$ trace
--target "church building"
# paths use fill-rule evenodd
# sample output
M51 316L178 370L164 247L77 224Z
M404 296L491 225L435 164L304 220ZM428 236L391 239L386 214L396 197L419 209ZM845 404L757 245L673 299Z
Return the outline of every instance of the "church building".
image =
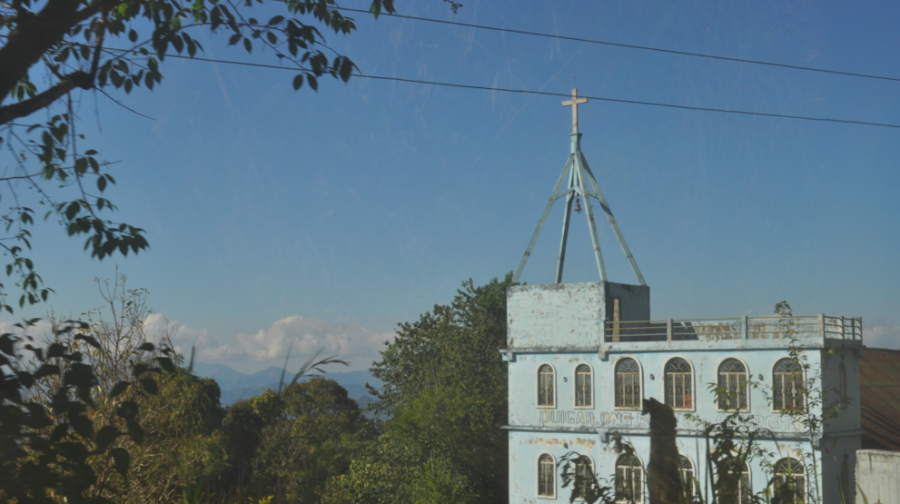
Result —
M555 284L511 286L507 297L508 332L504 358L508 363L509 395L508 425L509 453L509 494L511 503L568 502L574 491L577 500L587 490L569 485L563 488L561 459L585 454L573 468L580 474L595 473L602 484L611 486L618 502L648 503L647 467L650 454L650 418L642 413L642 400L652 398L673 408L677 421L676 441L684 494L710 493L709 453L715 446L706 439L703 422L720 422L736 412L758 429L757 445L767 455L753 458L741 470L735 504L751 503L750 496L788 484L799 491L798 502L853 503L855 455L861 444L859 363L862 353L862 319L823 315L652 320L649 288L581 150L576 107L588 101L573 90L572 99L562 103L573 107L573 129L568 160L513 279L517 282L555 201L564 199L564 217ZM600 281L584 283L561 283L573 202L577 213L583 204ZM636 277L636 285L608 282L595 226L595 206L605 215ZM616 453L611 442L617 434L633 447L633 453ZM821 428L810 429L806 419L829 417ZM840 404L845 405L831 416L828 408Z

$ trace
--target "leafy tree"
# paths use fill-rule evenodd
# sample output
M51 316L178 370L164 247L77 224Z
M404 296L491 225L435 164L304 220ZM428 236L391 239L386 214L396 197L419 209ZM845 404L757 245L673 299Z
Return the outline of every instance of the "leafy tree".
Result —
M10 150L4 194L12 202L1 218L8 234L0 242L8 257L7 276L15 275L22 293L18 301L19 307L48 299L49 292L26 254L31 246L31 229L36 217L30 201L20 201L20 189L26 187L37 192L36 203L48 207L43 219L54 217L70 236L84 235L92 256L102 259L117 252L126 255L149 247L142 228L109 220L108 214L117 208L104 195L105 189L116 182L99 152L84 145L73 108L73 92L91 89L115 100L108 92L128 94L143 85L152 90L162 79L161 67L167 55L173 52L193 57L204 48L195 38L199 29L227 36L228 45L238 45L250 53L255 48L269 48L279 61L298 69L292 85L298 90L304 83L316 91L319 77L326 75L348 81L355 66L347 56L337 54L326 45L319 27L341 34L350 34L356 27L353 19L341 14L335 0L289 0L277 3L282 13L257 19L266 10L270 15L272 2L217 0L47 0L11 0L0 5L0 146ZM393 0L372 0L370 11L377 17L382 12L394 13ZM34 113L45 109L52 111L45 122L22 122ZM0 309L14 310L5 300L10 288L0 283Z
M278 397L281 403L280 414L269 422L261 432L260 443L254 462L253 480L254 494L260 496L275 493L286 497L288 502L321 502L324 488L329 478L346 472L354 455L359 452L371 431L368 427L368 422L354 400L348 397L347 391L334 381L319 377L311 380L290 385Z
M133 465L126 491L118 500L123 503L162 502L174 502L200 491L210 494L207 484L226 471L228 462L221 430L223 411L219 404L220 389L214 380L195 376L185 369L180 368L160 381L159 394L141 401L141 413L137 419L146 433L142 444L128 444Z
M352 461L348 472L334 477L328 482L324 500L325 504L388 504L413 502L409 483L416 479L417 463L424 458L406 441L395 436L390 431L378 436L377 441L368 444Z
M265 422L254 406L252 400L240 400L233 404L227 409L222 425L222 434L229 464L219 485L221 492L236 495L239 502L244 494L244 488L253 468L253 458L259 446L261 435Z
M511 274L502 281L495 279L477 288L471 280L465 282L450 305L438 305L415 322L400 324L395 338L381 354L382 359L372 367L373 375L385 383L381 390L370 390L380 400L371 406L379 418L390 418L381 425L383 434L358 464L354 462L348 475L332 483L336 493L332 502L380 502L410 502L429 501L439 494L454 502L502 502L507 500L507 436L501 429L507 414L507 385L506 366L499 351L506 344L506 291L511 283Z
M72 503L102 503L121 493L121 483L126 480L131 463L130 452L121 446L123 442L141 443L145 433L138 421L140 399L156 393L158 384L152 375L164 369L175 370L167 348L158 353L153 343L145 343L137 350L153 356L132 367L130 374L113 385L102 402L95 395L99 381L93 365L85 361L82 344L97 350L101 346L92 335L83 333L88 328L85 324L72 323L55 329L53 342L37 346L31 336L0 335L0 470L0 500L22 503L47 503L61 500ZM27 332L29 324L22 324L19 328ZM28 357L21 350L27 350L32 354Z

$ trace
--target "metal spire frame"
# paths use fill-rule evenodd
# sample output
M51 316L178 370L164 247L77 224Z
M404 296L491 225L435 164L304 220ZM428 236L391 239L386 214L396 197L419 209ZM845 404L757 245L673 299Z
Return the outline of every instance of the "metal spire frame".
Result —
M604 212L639 284L646 287L645 281L636 262L587 162L580 149L581 134L577 130L577 105L583 102L576 99L577 93L573 88L573 100L562 103L566 105L573 105L573 132L570 136L571 140L571 152L523 257L513 278L513 283L518 281L548 216L557 199L566 198L561 240L556 275L556 283L561 283L573 200L580 196L584 202L588 227L594 251L594 255L601 281L607 281L606 273L601 251L590 197L595 198ZM563 182L568 179L567 189L561 191Z

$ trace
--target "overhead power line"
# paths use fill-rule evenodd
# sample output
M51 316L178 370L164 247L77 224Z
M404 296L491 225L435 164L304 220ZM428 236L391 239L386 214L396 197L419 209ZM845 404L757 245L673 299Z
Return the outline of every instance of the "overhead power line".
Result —
M396 14L391 14L387 16L420 21L481 29L486 30L573 41L594 44L626 48L712 59L800 70L823 73L900 82L900 78L878 75L844 71L763 61L701 53L614 42L552 34L505 28L429 18ZM368 10L340 7L339 10L370 14Z
M882 123L822 117L816 117L714 108L615 98L585 95L584 97L594 100L618 103L670 108L686 110L778 118L860 125L894 128L900 129L900 124ZM571 98L569 93L514 89L475 85L382 76L354 73L353 77L390 81L488 91ZM169 54L167 57L253 67L292 71L297 73L298 69L283 66L225 60Z

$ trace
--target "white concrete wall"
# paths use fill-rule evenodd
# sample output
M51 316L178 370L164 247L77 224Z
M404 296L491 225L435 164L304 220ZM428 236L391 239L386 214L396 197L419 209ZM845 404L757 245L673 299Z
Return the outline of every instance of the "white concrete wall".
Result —
M895 504L900 503L900 452L895 452L879 450L858 450L857 455L856 478L862 491L866 496L870 504ZM856 503L863 503L862 497L858 495Z
M509 348L598 348L603 344L604 322L612 317L607 312L607 300L615 297L620 299L620 320L650 320L649 287L603 282L584 283L554 284L516 286L509 288L507 296L508 330L507 344Z
M508 291L507 305L508 321L508 335L507 344L509 348L598 347L602 342L603 326L606 314L605 290L602 282L590 283L553 284L511 287Z

